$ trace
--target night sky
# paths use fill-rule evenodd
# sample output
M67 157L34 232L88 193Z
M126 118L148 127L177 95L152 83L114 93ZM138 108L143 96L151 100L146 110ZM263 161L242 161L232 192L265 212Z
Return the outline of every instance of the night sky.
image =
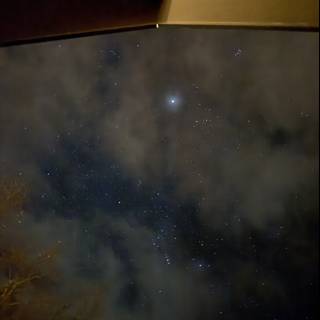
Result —
M319 42L317 33L277 31L170 28L142 30L60 41L0 48L0 179L19 181L26 186L27 198L23 208L12 213L9 224L2 223L0 227L0 243L16 244L21 238L31 256L55 244L60 248L55 261L59 276L55 281L55 293L65 299L79 300L83 288L96 288L100 293L99 313L91 315L90 320L213 320L217 319L310 320L317 318L316 306L318 295L318 163L319 97L318 64Z

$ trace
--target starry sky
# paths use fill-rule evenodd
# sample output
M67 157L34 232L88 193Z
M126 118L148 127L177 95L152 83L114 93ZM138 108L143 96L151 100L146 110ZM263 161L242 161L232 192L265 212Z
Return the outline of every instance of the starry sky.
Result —
M60 271L59 293L76 296L79 286L97 286L103 298L99 320L211 320L215 319L310 320L317 318L318 274L318 165L319 95L318 66L319 42L317 33L256 30L193 29L168 27L155 30L141 30L4 48L0 48L0 179L20 179L27 187L27 202L6 234L12 241L22 234L30 240L34 253L41 247L59 243L58 267Z

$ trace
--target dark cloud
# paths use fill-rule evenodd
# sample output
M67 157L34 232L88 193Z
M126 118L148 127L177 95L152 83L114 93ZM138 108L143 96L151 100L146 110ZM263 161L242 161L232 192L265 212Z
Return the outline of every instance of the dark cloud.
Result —
M31 238L28 252L33 255L45 247L58 245L57 267L60 271L59 292L76 300L81 288L98 288L102 293L101 314L97 319L187 319L315 319L315 304L318 257L317 251L318 165L318 40L316 34L298 32L170 29L150 30L6 48L0 52L0 178L21 178L28 187L28 197L23 218L15 213L1 235L2 246ZM178 97L179 108L170 106L170 97Z
M318 50L312 34L300 34L261 32L257 40L255 32L244 32L203 30L199 32L182 31L178 33L159 33L157 44L152 37L143 54L128 50L117 73L123 80L118 108L106 116L105 124L102 129L107 141L107 152L113 151L123 165L138 177L150 178L153 182L168 176L176 175L178 192L185 198L196 194L204 213L213 223L220 219L219 210L230 211L227 206L236 201L242 216L257 225L282 214L287 196L296 191L302 183L307 182L317 173L316 162L316 142L318 111L316 104L318 93L316 72L317 60L307 55ZM166 110L166 96L171 91L180 89L183 98L181 109L176 115ZM308 85L302 86L301 78L308 79Z

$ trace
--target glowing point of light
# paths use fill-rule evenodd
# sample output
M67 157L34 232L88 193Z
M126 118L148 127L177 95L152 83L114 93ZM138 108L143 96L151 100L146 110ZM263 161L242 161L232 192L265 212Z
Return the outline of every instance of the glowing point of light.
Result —
M175 96L170 96L168 97L167 98L166 109L169 111L173 112L177 112L180 108L181 103L181 99L179 97Z
M173 104L175 104L176 101L175 98L171 98L173 99L170 99L170 103Z

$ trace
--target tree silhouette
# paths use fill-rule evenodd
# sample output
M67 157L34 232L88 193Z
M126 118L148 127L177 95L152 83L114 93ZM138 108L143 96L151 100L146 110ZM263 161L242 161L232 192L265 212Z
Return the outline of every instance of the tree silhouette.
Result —
M62 295L59 289L59 271L56 265L56 257L59 253L58 246L46 248L41 252L36 254L27 249L26 244L31 239L25 239L19 228L16 227L17 219L23 210L27 197L26 186L20 181L5 179L0 181L0 320L71 320L100 319L100 307L101 293L97 290L87 287L88 292L79 292L79 296L76 300L74 297L67 301L66 295ZM88 298L78 299L80 297L88 297L92 297L90 303Z

